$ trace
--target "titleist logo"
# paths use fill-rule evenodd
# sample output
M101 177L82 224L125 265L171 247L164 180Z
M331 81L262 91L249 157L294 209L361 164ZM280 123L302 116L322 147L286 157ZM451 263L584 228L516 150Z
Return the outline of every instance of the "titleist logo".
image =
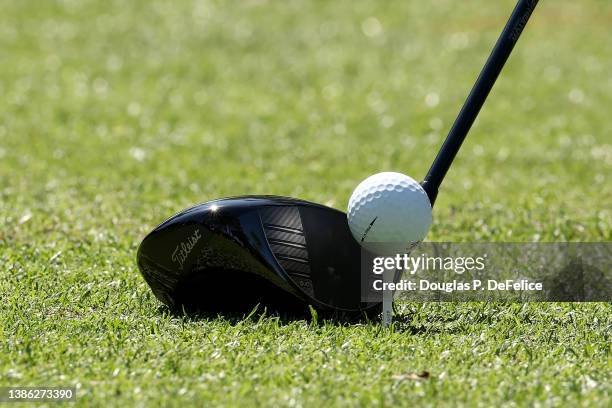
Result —
M196 229L192 235L188 237L185 241L179 243L172 254L171 260L178 264L180 269L182 270L185 261L201 237L199 229Z

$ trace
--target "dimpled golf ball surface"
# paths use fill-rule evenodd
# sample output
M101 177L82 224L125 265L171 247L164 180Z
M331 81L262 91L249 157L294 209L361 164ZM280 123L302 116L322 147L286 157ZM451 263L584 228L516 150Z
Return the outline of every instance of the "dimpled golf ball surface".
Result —
M400 173L390 172L384 172L370 176L359 184L350 197L347 214L350 229L355 239L368 249L368 243L392 243L410 244L423 240L427 233L432 221L432 209L427 195L419 183L410 177Z

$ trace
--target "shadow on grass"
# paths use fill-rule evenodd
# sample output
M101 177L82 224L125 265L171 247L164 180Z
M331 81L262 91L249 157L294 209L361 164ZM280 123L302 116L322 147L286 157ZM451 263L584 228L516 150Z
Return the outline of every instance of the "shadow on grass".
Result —
M311 323L355 324L378 320L380 307L374 307L364 311L350 312L327 311L313 308L295 295L256 275L237 271L232 276L233 282L240 282L240 285L232 285L227 282L227 278L221 279L222 274L195 274L185 277L169 290L164 286L152 285L153 292L166 306L161 307L160 311L178 317L194 320L208 320L221 318L229 322L237 324L247 319L260 319L262 315L277 318L283 323L288 323L305 320Z

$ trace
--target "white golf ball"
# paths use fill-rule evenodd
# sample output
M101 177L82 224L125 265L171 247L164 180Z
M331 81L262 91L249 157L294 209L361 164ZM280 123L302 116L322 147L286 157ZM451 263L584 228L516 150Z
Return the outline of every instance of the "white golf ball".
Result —
M428 196L420 184L409 176L394 172L383 172L368 177L357 186L350 197L347 214L350 229L355 239L367 249L380 248L382 243L393 244L400 244L408 246L424 239L432 222L432 209Z

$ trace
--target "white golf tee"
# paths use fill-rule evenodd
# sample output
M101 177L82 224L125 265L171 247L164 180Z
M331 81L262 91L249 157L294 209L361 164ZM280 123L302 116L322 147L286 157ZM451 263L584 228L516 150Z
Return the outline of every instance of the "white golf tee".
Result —
M383 290L382 313L382 321L384 327L388 327L391 325L393 317L393 291L385 289ZM385 270L383 273L383 288L386 288L388 283L392 283L394 280L395 270Z

